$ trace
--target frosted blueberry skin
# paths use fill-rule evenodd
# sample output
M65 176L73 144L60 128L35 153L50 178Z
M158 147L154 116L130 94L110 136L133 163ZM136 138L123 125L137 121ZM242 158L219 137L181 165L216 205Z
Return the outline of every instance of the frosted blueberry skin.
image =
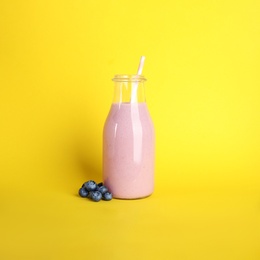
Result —
M107 187L102 184L104 183L101 182L97 184L95 181L91 180L90 180L86 182L85 182L79 190L78 193L80 197L92 199L90 200L97 202L101 200L102 199L108 201L112 199L112 193L110 192L109 191Z
M88 197L89 193L84 187L81 187L78 192L80 196L84 198Z
M88 181L83 184L85 189L88 191L93 191L97 189L97 185L95 181L91 180Z
M96 202L100 201L102 197L102 194L98 191L92 191L91 194L91 199Z
M105 192L102 196L103 200L109 201L112 200L113 196L112 197L112 193L107 191L108 192Z
M108 192L108 188L104 186L100 186L100 188L99 186L97 190L100 192L101 192L102 195L107 192Z

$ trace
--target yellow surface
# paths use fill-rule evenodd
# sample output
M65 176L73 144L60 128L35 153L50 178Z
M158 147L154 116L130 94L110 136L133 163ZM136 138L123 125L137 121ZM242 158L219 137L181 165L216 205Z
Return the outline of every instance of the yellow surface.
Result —
M188 260L199 259L260 260L260 142L260 5L258 0L237 1L231 0L210 1L204 0L121 1L117 0L102 1L94 0L29 0L0 0L0 231L0 260L27 259L161 259ZM147 56L144 73L147 78L147 101L156 129L156 187L154 195L146 199L131 201L116 200L96 203L77 197L77 191L83 182L89 179L101 180L102 129L112 98L113 87L112 76L119 73L136 73L140 55Z

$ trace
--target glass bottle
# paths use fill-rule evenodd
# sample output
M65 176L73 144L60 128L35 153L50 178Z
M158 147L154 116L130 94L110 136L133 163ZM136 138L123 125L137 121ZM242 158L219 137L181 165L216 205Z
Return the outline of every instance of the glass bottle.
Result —
M155 138L154 127L146 104L144 84L146 80L142 75L116 75L113 80L115 84L113 101L103 129L103 179L104 183L109 189L113 193L113 197L123 199L134 199L146 197L152 194L154 189L154 171L155 149Z

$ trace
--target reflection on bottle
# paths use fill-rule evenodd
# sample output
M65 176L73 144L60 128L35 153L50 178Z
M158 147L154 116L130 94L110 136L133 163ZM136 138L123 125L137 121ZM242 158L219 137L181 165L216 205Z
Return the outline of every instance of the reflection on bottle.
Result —
M138 103L132 103L131 105L130 103L131 109L131 119L132 123L133 139L133 157L134 163L140 163L142 159L142 148L143 142L142 144L143 136L143 132L142 125L140 120L139 109Z

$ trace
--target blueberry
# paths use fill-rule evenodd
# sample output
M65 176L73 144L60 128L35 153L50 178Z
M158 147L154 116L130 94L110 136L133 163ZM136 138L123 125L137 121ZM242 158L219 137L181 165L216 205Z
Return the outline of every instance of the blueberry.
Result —
M103 186L103 183L101 182L96 185L99 187Z
M107 201L112 200L112 193L107 191L108 192L106 192L102 195L103 199Z
M91 199L96 202L100 201L102 197L102 194L98 191L92 191L91 194Z
M82 188L80 188L78 192L80 196L85 198L88 197L89 193L83 186Z
M88 181L83 184L85 189L88 191L92 191L96 190L97 184L94 182L96 181L90 180Z
M98 191L101 192L102 195L107 192L108 192L108 188L102 185L103 186L98 187Z

